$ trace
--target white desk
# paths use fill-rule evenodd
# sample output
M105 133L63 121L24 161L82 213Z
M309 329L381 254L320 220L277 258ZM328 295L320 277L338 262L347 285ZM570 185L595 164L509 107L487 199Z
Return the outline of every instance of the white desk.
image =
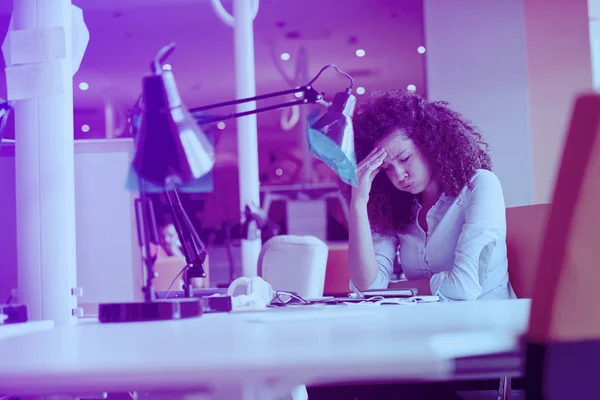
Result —
M40 331L50 330L54 328L54 321L31 321L26 323L18 323L14 324L0 325L0 339L5 339L9 337L12 337Z
M445 379L451 376L454 357L513 351L517 346L519 337L528 326L529 300L512 300L387 306L375 308L333 307L322 309L283 309L244 313L207 315L191 320L113 325L109 324L89 323L0 340L0 393L17 394L55 394L105 391L112 392L135 390L154 392L173 391L213 393L214 398L274 398L297 384L389 378L404 381Z

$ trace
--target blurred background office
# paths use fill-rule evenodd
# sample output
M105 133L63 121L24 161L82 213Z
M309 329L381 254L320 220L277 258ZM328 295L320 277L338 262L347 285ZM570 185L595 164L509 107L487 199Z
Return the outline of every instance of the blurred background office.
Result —
M549 202L574 94L598 86L598 38L595 0L505 0L497 2L429 0L262 0L254 23L256 87L257 95L305 85L324 65L334 63L355 78L354 92L359 103L375 90L405 87L433 100L444 100L476 123L490 142L495 171L503 183L507 207ZM141 80L157 50L173 40L178 48L164 67L173 70L184 103L190 108L235 99L233 30L220 20L210 0L73 0L82 10L91 37L80 68L74 78L74 118L75 122L78 280L103 286L102 293L117 281L135 285L141 274L131 193L125 189L133 146L130 127L131 110L141 91ZM307 152L304 121L311 106L284 109L258 114L259 170L262 203L276 233L312 234L334 247L347 241L346 219L334 172ZM216 146L216 163L203 193L182 193L182 203L209 249L210 285L226 284L240 271L240 215L236 129L235 119L206 126ZM6 140L0 151L0 225L4 242L2 246L0 296L6 296L16 284L16 260L14 182L14 150ZM156 193L157 222L165 237L164 253L167 257L177 252L176 240L172 237L166 199ZM328 70L315 88L330 96L345 86L344 77ZM6 1L0 3L0 31L7 32L13 3ZM14 139L14 122L9 119L4 139ZM79 271L80 265L98 263L98 253L103 255L102 265ZM1 69L0 96L6 97L6 80ZM140 266L133 274L118 265L132 264ZM263 100L260 105L275 104L282 99ZM221 1L226 10L231 11L231 1Z

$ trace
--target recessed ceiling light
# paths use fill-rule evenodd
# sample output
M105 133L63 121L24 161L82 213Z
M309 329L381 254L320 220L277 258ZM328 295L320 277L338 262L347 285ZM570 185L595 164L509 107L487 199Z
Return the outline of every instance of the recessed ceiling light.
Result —
M357 49L355 53L357 57L364 57L366 55L366 51L363 49Z
M417 48L417 52L420 54L424 54L426 52L426 48L424 46L420 46Z
M416 86L414 84L410 84L407 86L407 90L415 92L413 91L416 91Z
M357 87L356 92L357 94L361 95L365 93L365 88L363 87Z
M84 132L89 132L90 130L90 126L86 124L83 124L81 127L81 131Z
M289 53L285 52L280 55L281 60L285 61L289 60L291 56L290 55Z
M225 129L226 125L225 122L222 121L217 123L217 128L221 130Z
M80 90L85 91L89 89L89 84L86 82L80 82L79 85Z

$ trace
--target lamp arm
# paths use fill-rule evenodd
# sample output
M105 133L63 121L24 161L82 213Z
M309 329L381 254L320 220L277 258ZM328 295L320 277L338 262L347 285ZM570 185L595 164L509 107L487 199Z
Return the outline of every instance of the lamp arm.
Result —
M151 63L151 71L155 74L162 70L162 63L174 52L176 45L174 41L165 46L160 49L153 59Z
M311 92L310 95L313 91L317 96L323 96L315 91L310 86L306 85L301 87L265 94L260 95L252 97L240 99L204 106L193 108L189 110L192 114L217 108L233 105L241 104L253 101L256 101L279 96L295 93L303 92L305 97L307 96L307 92Z
M302 104L306 104L309 102L303 100L296 101L269 106L243 112L227 114L228 115L194 115L199 125L202 125L235 118L243 117L243 116L255 114L266 111L298 105Z
M206 277L206 273L203 267L207 254L206 248L204 244L201 240L182 204L176 189L168 182L165 189L175 227L182 244L182 250L187 263L185 272L184 287L185 297L193 297L192 278L201 277Z
M269 93L252 97L233 100L189 109L190 113L195 116L199 125L216 122L272 110L302 104L308 104L325 103L323 99L323 94L316 91L312 85L326 69L333 68L339 73L347 77L350 81L350 85L347 90L350 90L354 84L353 78L333 64L330 64L323 67L313 79L306 85L296 88ZM208 116L200 113L208 110L260 100L289 94L293 93L303 93L303 99L296 101L269 106L247 111L218 116Z
M155 289L152 284L155 274L154 266L157 258L156 254L151 251L151 244L158 245L158 235L156 227L155 215L152 200L141 190L139 196L135 201L135 211L138 234L138 243L141 250L143 262L146 268L146 283L143 289L145 302L150 302L156 300Z
M347 73L341 70L334 64L330 64L325 66L317 73L317 74L308 84L308 86L312 85L326 69L330 68L334 68L337 72L347 77L350 81L350 85L348 89L351 89L354 85L354 81L352 77Z

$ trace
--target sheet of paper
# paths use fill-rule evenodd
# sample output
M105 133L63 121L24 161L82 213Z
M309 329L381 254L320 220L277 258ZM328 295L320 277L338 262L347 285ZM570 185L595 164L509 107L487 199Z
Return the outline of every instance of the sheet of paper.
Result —
M9 100L18 100L56 95L64 92L63 75L61 69L61 61L57 60L52 62L25 64L5 68L7 81L7 96Z
M439 296L435 296L431 295L427 296L417 296L419 295L415 296L415 300L419 303L425 303L436 302L440 301Z
M14 30L9 32L10 38L10 61L12 65L26 64L31 63L42 63L66 58L66 41L64 28L59 26L45 28Z

